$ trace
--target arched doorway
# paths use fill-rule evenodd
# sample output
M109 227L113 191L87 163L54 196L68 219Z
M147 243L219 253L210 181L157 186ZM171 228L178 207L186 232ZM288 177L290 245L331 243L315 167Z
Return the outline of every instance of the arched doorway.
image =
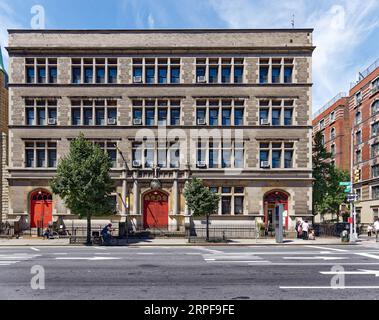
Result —
M168 228L168 196L164 193L160 191L152 191L144 195L144 228L154 229L155 228Z
M52 209L53 203L52 198L52 194L48 192L43 190L38 190L40 191L33 192L30 197L30 224L31 228L46 228L52 221Z
M283 214L285 230L288 230L288 194L283 191L275 190L276 191L271 191L264 196L264 208L265 222L266 226L271 225L272 227L273 220L273 216L275 213L275 209L278 205L283 204L284 210Z

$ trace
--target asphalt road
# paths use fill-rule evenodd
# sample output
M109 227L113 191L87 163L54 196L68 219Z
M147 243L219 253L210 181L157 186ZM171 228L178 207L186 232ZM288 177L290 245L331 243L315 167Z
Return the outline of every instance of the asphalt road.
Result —
M223 299L379 299L379 245L373 244L350 246L292 246L216 247L32 247L0 248L0 299L150 299L154 300L167 299L193 299L198 300ZM31 283L36 286L41 289L32 289Z

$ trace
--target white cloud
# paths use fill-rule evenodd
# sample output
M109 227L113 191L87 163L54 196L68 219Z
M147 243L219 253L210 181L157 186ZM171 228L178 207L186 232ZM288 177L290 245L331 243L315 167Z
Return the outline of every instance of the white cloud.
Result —
M218 15L232 28L287 28L291 26L291 15L295 13L295 27L309 27L314 28L314 43L317 47L313 56L313 79L314 83L313 110L317 109L339 92L349 90L349 83L355 80L357 71L362 69L369 63L362 56L360 48L368 37L379 25L377 19L379 8L379 0L367 0L363 2L359 0L344 0L326 3L319 1L294 0L280 1L259 1L237 0L232 1L226 0L209 0L211 5ZM372 43L372 50L377 50L377 46Z
M148 16L147 21L148 19L148 26L151 30L152 29L155 27L155 20L152 14L150 13Z

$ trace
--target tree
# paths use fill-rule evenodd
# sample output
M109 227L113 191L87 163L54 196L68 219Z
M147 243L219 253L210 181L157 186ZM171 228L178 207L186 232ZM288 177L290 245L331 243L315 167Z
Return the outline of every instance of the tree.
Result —
M193 178L189 181L187 181L184 190L184 194L188 208L191 210L194 216L206 216L206 241L209 241L209 225L210 215L216 213L219 205L220 195L213 192L207 187L203 185L203 181L197 178Z
M320 209L323 205L324 200L327 193L327 189L328 179L332 166L329 161L333 155L327 151L324 145L323 138L321 132L316 132L313 143L313 154L312 158L313 162L313 205L313 214L315 215L320 212Z
M87 218L87 244L91 245L91 217L101 215L113 213L113 207L110 195L114 188L114 184L109 174L112 165L110 159L107 154L96 145L85 139L83 134L81 133L78 138L74 139L71 143L69 154L60 160L58 164L56 177L50 183L53 192L61 197L64 201L66 205L74 214L78 214L80 218Z

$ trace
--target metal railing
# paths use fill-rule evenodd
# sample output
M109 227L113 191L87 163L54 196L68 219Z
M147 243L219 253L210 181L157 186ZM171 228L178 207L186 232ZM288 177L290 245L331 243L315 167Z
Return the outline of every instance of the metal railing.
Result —
M329 101L322 107L312 115L313 119L314 119L319 115L326 110L340 99L348 96L347 95L345 92L341 92L339 93Z
M379 67L379 57L377 60L373 62L370 66L363 71L361 72L359 72L359 76L358 81L350 83L350 89L351 89L361 82L363 80L374 71Z

